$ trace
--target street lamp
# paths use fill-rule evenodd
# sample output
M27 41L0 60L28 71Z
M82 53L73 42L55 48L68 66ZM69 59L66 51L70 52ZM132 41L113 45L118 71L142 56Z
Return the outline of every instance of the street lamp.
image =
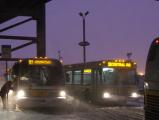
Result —
M83 61L85 64L86 60L86 46L89 46L91 44L85 40L85 20L86 16L90 13L88 11L84 13L80 12L79 15L82 17L83 21L83 41L81 42L79 42L79 46L83 47Z
M127 55L128 60L130 60L131 55L132 57L132 52L128 52Z

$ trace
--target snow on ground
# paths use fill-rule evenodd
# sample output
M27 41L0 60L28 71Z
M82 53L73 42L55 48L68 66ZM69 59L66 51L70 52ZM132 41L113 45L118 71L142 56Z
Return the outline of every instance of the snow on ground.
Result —
M59 112L61 111L56 112L56 109L45 109L23 110L2 110L2 108L0 105L0 120L144 120L144 117L143 104L140 106L139 107L137 103L135 106L124 106L118 107L120 106L112 107L94 107L84 104L85 107L81 109L74 109L74 111L67 111Z
M118 107L109 107L109 108L91 109L93 110L83 111L69 113L53 114L40 113L33 111L20 111L22 112L14 111L1 111L0 114L0 119L3 120L144 120L143 111L143 110L141 107L137 108L136 107L134 108L122 107L124 108Z
M40 113L32 111L25 111L21 112L13 111L1 111L0 114L0 119L3 120L144 120L143 112L142 108L104 108L102 109L95 109L90 111L78 112L74 112L66 114L67 113L59 114L48 114Z

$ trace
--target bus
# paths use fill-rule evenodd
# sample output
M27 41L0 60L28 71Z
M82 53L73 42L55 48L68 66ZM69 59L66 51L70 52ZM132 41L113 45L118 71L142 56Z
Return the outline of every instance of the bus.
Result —
M137 66L136 63L130 60L120 60L116 59L118 60L110 60L96 61L84 63L64 65L65 77L65 85L69 92L69 94L78 99L93 103L108 104L106 103L113 104L124 104L126 103L128 99L135 99L139 97L139 95L137 87L136 70Z
M145 113L145 120L158 120L159 118L159 38L157 38L153 40L149 49L149 52L147 57L145 73L144 90L145 90L144 93Z
M14 83L15 84L14 89L14 96L15 100L14 105L15 103L17 107L53 107L57 105L64 105L68 102L67 99L66 91L64 87L64 77L63 66L60 61L56 60L57 59L39 58L28 58L26 59L22 59L15 63L14 64L11 70L11 73L12 79L17 78L16 84Z

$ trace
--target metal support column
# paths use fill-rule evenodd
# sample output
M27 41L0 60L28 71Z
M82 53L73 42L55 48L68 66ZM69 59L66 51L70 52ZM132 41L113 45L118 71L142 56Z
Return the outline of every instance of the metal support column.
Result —
M45 32L45 28L46 30L45 25L46 27L45 22L45 5L42 5L38 11L38 16L35 17L37 17L36 21L37 19L37 56L40 57L45 57L46 55L46 44L45 35L46 37Z

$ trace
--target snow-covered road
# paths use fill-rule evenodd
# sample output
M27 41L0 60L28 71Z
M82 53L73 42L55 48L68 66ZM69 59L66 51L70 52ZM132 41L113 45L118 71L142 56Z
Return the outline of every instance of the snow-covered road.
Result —
M144 120L144 116L143 107L112 107L96 108L92 107L94 108L83 109L85 110L80 110L72 112L50 112L52 111L47 112L45 110L39 111L34 110L14 111L5 111L1 110L0 113L0 120ZM44 111L46 112L42 112L43 111Z
M75 109L72 111L71 112L66 110L57 112L57 109L42 109L26 110L28 109L22 110L5 110L5 112L2 108L2 105L0 101L0 120L144 120L143 100L143 98L142 97L139 101L129 101L127 104L127 106L123 106L119 107L120 106L110 107L97 107L84 104L82 105L83 107L79 109Z

